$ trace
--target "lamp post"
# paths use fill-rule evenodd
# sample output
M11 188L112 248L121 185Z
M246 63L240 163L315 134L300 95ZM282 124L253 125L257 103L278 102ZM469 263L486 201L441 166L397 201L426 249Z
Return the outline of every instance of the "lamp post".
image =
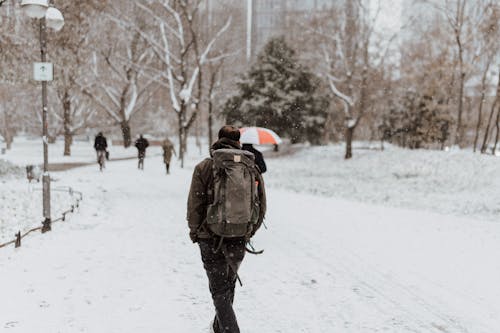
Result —
M64 24L64 19L60 11L55 8L49 6L49 0L22 0L21 5L26 15L32 18L39 19L41 62L40 68L44 71L48 71L49 64L46 63L47 41L46 34L47 26L56 31L60 30ZM43 132L42 136L43 146L43 174L42 178L43 190L43 214L44 218L42 232L46 232L51 230L50 188L50 175L48 169L48 120L47 85L47 81L52 80L52 67L50 65L50 76L41 75L43 76L34 79L41 81L42 87L42 124Z

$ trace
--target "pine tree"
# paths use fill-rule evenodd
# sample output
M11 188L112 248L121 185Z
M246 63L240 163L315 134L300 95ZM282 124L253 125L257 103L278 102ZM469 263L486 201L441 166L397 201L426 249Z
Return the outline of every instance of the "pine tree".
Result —
M299 64L294 51L286 43L282 36L269 41L251 69L238 83L239 93L228 100L225 105L224 112L227 122L242 126L259 126L271 128L283 137L289 137L292 143L307 141L317 145L320 141L326 120L328 104L328 99L317 92L320 85L320 80L306 68Z

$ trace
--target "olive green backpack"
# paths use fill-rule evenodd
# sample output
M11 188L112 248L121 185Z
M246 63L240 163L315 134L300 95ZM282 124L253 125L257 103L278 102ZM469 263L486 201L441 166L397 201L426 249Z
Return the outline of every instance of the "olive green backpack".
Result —
M216 235L224 238L247 237L252 233L254 226L258 222L260 206L258 193L257 189L258 185L256 174L257 172L254 161L254 155L250 152L244 150L234 149L220 149L213 152L213 174L214 178L213 203L208 207L207 214L207 223L209 230Z

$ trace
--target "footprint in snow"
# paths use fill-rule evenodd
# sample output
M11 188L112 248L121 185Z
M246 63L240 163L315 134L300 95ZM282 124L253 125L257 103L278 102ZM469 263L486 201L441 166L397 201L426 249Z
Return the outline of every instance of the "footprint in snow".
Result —
M10 321L12 322L7 322L4 326L4 328L8 329L9 328L13 328L17 326L18 322L14 321Z
M50 304L45 301L42 301L39 305L39 307L43 308L47 308L50 307Z

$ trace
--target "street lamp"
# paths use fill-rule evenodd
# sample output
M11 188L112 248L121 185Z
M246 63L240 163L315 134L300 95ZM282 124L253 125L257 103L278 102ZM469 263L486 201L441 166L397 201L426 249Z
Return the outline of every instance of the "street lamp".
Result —
M39 19L40 33L41 65L40 67L44 73L49 66L46 62L47 41L46 34L46 28L47 26L56 31L60 30L64 24L64 18L60 11L50 6L49 0L21 0L21 6L26 15L32 18ZM52 80L52 68L50 75L40 75L34 79L42 82L42 99L43 153L44 162L43 165L43 175L42 179L43 189L43 214L44 218L42 232L51 231L50 194L50 177L48 169L48 130L47 81Z

